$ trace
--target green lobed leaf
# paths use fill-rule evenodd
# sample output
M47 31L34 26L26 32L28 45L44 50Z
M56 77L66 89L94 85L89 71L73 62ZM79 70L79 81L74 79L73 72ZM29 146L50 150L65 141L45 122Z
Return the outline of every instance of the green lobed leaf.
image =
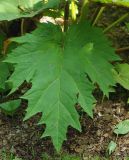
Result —
M8 65L5 63L0 62L0 89L5 89L5 82L9 76L10 75Z
M40 12L44 10L44 9L56 7L60 4L61 0L48 0L48 2L46 2L42 0L1 0L0 3L0 18L1 22L3 20L8 20L8 21L16 19L23 17L32 17L36 15Z
M123 87L128 90L129 90L129 64L125 63L121 64L117 64L115 67L115 70L113 71L114 75L114 79L115 78L117 83L118 83ZM128 104L129 102L129 98L127 102Z
M9 76L10 75L9 70L8 64L7 63L3 63L2 61L4 57L4 55L2 53L3 47L3 43L6 37L7 36L3 35L5 34L0 31L0 90L1 90L5 89L5 82Z
M0 109L2 109L5 113L5 114L9 115L13 115L16 111L20 105L21 101L22 100L13 100L9 102L7 102L0 104Z
M58 7L59 5L60 4L66 1L64 0L48 0L48 2L46 4L46 8L49 8Z
M115 78L117 83L121 84L124 88L129 90L129 64L125 63L123 64L118 64L115 66L114 75Z
M115 126L114 133L118 134L117 135L121 134L125 134L129 133L129 120L128 119L123 121L122 121L118 124Z
M41 119L39 123L46 123L46 129L42 137L51 136L55 147L59 151L61 146L63 142L66 138L67 127L71 126L81 131L81 127L79 121L79 116L74 106L78 102L89 116L94 117L92 112L95 101L92 92L94 89L94 83L98 83L104 94L108 95L109 90L110 92L109 86L114 86L115 82L112 71L113 67L109 62L119 60L118 56L114 54L114 50L110 46L109 42L102 33L102 30L97 28L91 27L90 23L84 23L72 25L66 33L63 33L60 27L49 23L50 24L42 24L31 34L27 34L23 37L15 38L12 40L22 44L10 54L6 60L6 62L15 64L15 70L9 80L13 85L12 92L16 90L21 83L25 80L28 82L32 82L32 87L22 98L29 100L27 111L25 119L27 119L40 112L43 112ZM80 97L77 100L77 95Z

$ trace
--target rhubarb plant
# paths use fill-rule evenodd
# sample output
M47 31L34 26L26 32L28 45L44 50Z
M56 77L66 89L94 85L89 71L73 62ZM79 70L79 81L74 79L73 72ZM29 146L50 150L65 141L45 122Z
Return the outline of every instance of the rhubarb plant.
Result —
M53 8L53 10L61 4L61 11L63 5L64 11L64 26L50 23L38 23L36 29L30 33L27 33L19 37L13 37L9 41L17 43L17 47L11 51L8 55L5 56L3 63L4 65L11 64L15 67L13 72L6 82L7 83L11 84L11 89L10 94L16 91L23 82L31 83L32 87L22 96L19 98L28 100L28 106L26 112L25 121L38 113L42 113L42 115L39 124L45 124L46 128L42 136L43 137L50 136L57 151L59 151L62 145L63 141L67 139L66 136L68 125L80 131L81 131L81 126L79 120L79 115L75 104L79 104L86 113L93 119L93 111L96 101L92 93L97 86L104 92L102 93L108 97L112 87L114 87L118 81L114 75L116 72L116 67L111 63L117 61L117 63L121 60L119 56L115 54L114 48L111 47L111 43L103 33L103 30L97 27L93 27L89 21L84 19L76 20L76 13L74 13L74 21L72 24L72 17L69 24L69 4L72 3L72 8L74 3L79 3L79 1L51 0L46 1L38 0L20 1L14 0L11 2L8 0L2 0L0 3L0 20L13 20L19 18L32 17ZM83 10L79 13L86 16L85 10L85 6L82 6ZM22 30L24 27L23 20L21 24ZM0 72L0 76L2 76L1 71ZM87 3L83 4L87 6ZM73 13L74 7L73 9L71 13ZM7 103L6 104L7 109Z

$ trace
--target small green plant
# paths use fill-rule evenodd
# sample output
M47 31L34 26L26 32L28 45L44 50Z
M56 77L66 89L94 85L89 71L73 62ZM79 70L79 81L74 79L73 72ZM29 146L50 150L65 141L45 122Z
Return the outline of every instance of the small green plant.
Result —
M115 127L113 131L117 136L115 142L113 141L110 142L107 149L108 151L109 156L114 152L117 146L117 139L119 135L124 135L129 133L129 120L127 119L125 120L124 120L118 123Z
M12 152L8 153L7 152L5 148L3 148L1 152L0 150L0 156L1 160L22 160L22 159L15 156Z
M116 142L112 141L111 141L108 146L108 154L111 155L115 150L117 145Z
M114 133L118 135L123 135L129 133L129 119L122 121L115 126Z
M106 32L123 19L122 17L107 29L103 31L103 30L94 26L104 9L100 11L95 19L93 24L86 19L88 11L89 1L85 0L83 2L80 9L76 9L80 1L50 0L46 1L40 0L27 0L21 1L11 0L1 0L0 5L0 21L7 20L10 21L16 19L20 19L20 34L23 36L10 38L6 44L4 40L4 45L1 51L3 61L1 62L0 71L0 77L1 75L0 84L1 88L4 88L6 79L8 79L6 85L8 84L12 87L10 93L12 93L18 89L24 82L31 83L33 87L22 96L19 98L28 100L28 107L26 111L25 121L41 111L42 115L39 124L46 124L46 129L42 136L43 137L50 136L58 153L62 145L63 141L67 139L66 136L68 126L71 126L81 132L81 126L79 120L79 115L74 104L79 104L88 115L93 119L93 111L96 101L92 93L93 93L94 89L99 86L103 93L108 97L116 83L121 83L116 76L118 72L116 68L116 61L118 66L121 61L119 56L115 54L114 50L111 46L111 44L104 34ZM39 17L44 13L49 14L53 12L54 9L58 13L62 11L64 16L63 21L63 25L57 25L57 23L39 23ZM31 19L36 26L36 29L30 33L24 34L26 33L25 26L25 21L27 21L26 17L31 17ZM18 46L6 55L6 51L11 42L15 42ZM10 107L10 103L6 103L3 107L10 112L15 107ZM121 2L106 1L106 2L127 5L129 4L125 1ZM11 64L13 67L13 71L11 71L6 67ZM6 25L6 30L9 29L4 21L4 25ZM69 14L70 10L71 5L71 14ZM54 18L60 18L56 17L57 13Z

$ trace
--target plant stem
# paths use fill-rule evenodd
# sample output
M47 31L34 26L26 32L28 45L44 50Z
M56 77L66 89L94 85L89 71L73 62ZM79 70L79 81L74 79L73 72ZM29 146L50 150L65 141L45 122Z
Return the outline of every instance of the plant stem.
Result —
M129 13L127 13L125 14L115 21L105 29L104 29L103 33L106 33L107 32L119 23L129 16Z
M100 7L98 12L92 24L93 27L97 22L105 9L105 6L101 6L103 7Z
M127 51L129 50L129 46L125 47L116 49L116 53L118 53L118 54L122 52Z
M93 17L90 17L91 24L93 24L94 21L99 11L101 6L97 6L97 7L94 12L92 16Z
M89 4L88 0L83 0L82 8L81 9L81 13L79 21L82 22L80 21L85 21L86 17L88 13L88 4Z
M24 19L21 19L21 36L25 35L24 34Z
M104 101L105 97L104 93L101 100L101 105Z
M69 3L70 2L66 1L64 15L64 32L66 32L68 28L68 24L69 16Z

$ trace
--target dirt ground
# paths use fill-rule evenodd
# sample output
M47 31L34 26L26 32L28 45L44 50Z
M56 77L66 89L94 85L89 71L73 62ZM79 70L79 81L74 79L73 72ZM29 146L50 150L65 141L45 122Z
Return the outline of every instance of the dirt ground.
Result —
M113 129L116 124L120 121L125 119L129 119L129 115L128 110L125 106L125 103L122 101L114 102L110 100L105 100L105 102L97 104L95 111L93 120L88 117L85 113L81 113L81 118L80 118L82 126L82 134L73 129L69 128L68 133L68 141L64 143L63 147L62 152L72 154L76 154L82 157L82 159L90 158L92 156L98 155L101 157L105 157L107 153L107 147L110 141L116 139L116 135L113 134ZM38 115L26 122L22 122L24 112L23 109L26 105L26 103L22 103L22 112L20 109L14 117L8 117L1 113L0 114L1 119L0 122L0 148L5 148L9 151L12 148L12 152L25 160L42 160L41 156L43 153L47 153L54 157L55 155L55 151L51 142L49 138L43 139L39 139L45 126L37 126L38 119L41 117ZM123 159L129 155L129 133L128 135L117 137L117 146L116 150L110 158L114 160L117 157Z
M80 111L80 119L82 126L82 133L79 132L71 128L68 129L68 140L64 143L63 148L60 154L65 153L71 154L75 154L80 156L82 160L86 160L93 156L98 155L103 159L107 154L107 147L110 141L113 140L117 142L117 147L115 151L108 159L115 160L116 158L120 158L120 160L124 160L125 157L129 156L129 134L123 136L119 136L118 139L114 133L113 135L113 129L116 124L122 120L129 119L129 107L126 102L128 97L129 97L129 93L119 86L116 86L116 93L110 94L110 101L106 97L102 103L102 95L100 91L95 92L95 95L98 100L97 104L94 111L94 119L90 119L86 114ZM25 110L27 106L27 102L23 101L20 108L17 112L13 117L9 117L0 112L0 149L4 149L8 151L12 151L16 155L24 160L42 160L42 154L46 153L55 158L51 159L59 160L58 156L55 151L50 138L40 139L45 126L36 125L40 117L40 114L25 122L23 122L23 118L25 114ZM129 21L128 19L122 22L110 31L107 35L113 42L113 46L116 48L120 48L125 46L129 46L129 33L125 26L125 22ZM114 7L107 7L107 8L100 19L97 25L102 27L106 27L126 12L128 10L124 8ZM124 61L128 62L129 58L129 51L126 51L119 54L124 57ZM91 9L94 11L94 8Z

